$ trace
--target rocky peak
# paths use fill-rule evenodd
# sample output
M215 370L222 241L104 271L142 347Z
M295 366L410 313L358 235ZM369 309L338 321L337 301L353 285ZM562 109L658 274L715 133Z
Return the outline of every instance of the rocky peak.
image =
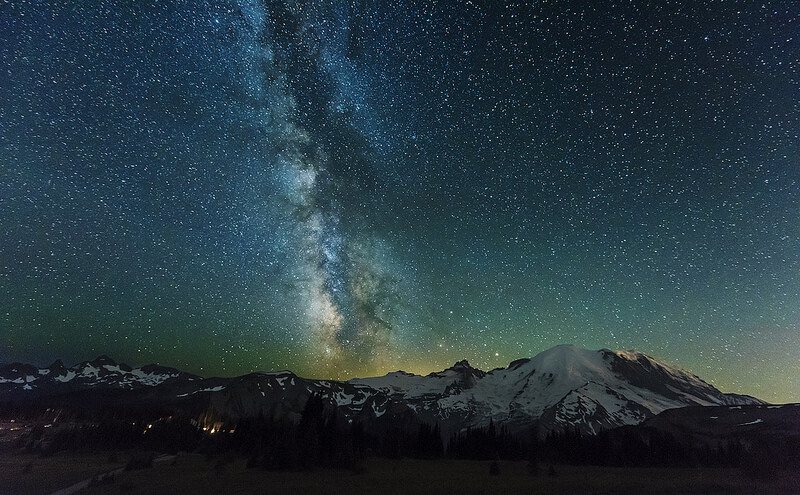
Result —
M446 376L451 373L455 374L457 376L456 381L462 389L470 388L475 384L476 380L481 378L486 375L486 372L472 367L466 359L464 359L455 363L453 366L441 372L430 374L433 376Z
M66 367L62 361L61 359L57 359L50 365L47 368L53 371L66 369Z
M106 355L100 355L95 359L88 363L95 367L100 367L104 365L108 365L113 366L117 364L113 359Z

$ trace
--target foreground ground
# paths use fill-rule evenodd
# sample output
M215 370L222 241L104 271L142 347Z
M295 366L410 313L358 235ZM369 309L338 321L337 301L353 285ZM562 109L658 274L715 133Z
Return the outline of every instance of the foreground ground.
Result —
M309 473L286 473L247 469L242 458L224 462L190 455L179 457L169 462L158 462L151 468L119 473L111 483L82 490L81 494L175 494L222 493L227 494L316 493L442 494L455 493L511 494L515 493L538 494L621 494L640 493L661 494L692 493L715 494L783 494L800 493L800 474L780 471L760 480L734 469L656 469L555 466L555 476L550 476L544 465L535 476L530 474L525 462L499 462L499 475L490 475L489 462L441 460L399 460L369 459L358 472L321 470ZM48 494L72 485L80 481L122 467L129 454L105 455L74 455L61 454L46 458L30 455L3 455L0 459L0 494Z

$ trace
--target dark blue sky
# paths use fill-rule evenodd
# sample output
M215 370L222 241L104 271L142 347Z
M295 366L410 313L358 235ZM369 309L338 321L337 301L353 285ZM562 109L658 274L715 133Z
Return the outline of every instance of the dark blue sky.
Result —
M769 401L799 400L800 386L800 5L794 2L662 2L453 2L194 1L12 2L0 6L0 332L0 361L79 361L104 353L135 365L155 361L207 375L287 368L307 376L348 377L401 369L427 373L463 358L486 369L562 344L639 350L692 371L725 391L749 393Z

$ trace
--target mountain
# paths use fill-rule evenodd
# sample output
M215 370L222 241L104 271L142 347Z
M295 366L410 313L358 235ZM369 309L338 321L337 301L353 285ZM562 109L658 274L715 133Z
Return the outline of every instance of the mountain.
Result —
M29 364L14 363L0 366L0 397L17 395L21 392L25 392L21 397L30 396L36 397L86 389L102 389L113 388L125 390L136 390L177 381L202 381L203 378L174 369L150 364L139 368L133 368L123 363L118 363L107 356L103 355L92 361L81 362L67 369L60 359L47 367L41 368Z
M699 378L661 363L640 353L631 351L588 350L569 345L561 345L543 352L533 358L514 361L509 366L485 373L471 368L464 360L446 371L422 377L398 372L381 377L356 380L350 382L372 387L385 393L393 399L407 403L424 421L473 426L485 426L490 420L497 424L505 424L512 430L524 429L535 421L541 435L568 427L592 433L622 425L637 424L665 410L694 405L717 405L762 404L760 400L750 397L723 393Z
M466 361L460 361L451 368L424 376L398 371L379 377L353 379L345 382L302 378L289 371L250 374L232 378L203 378L174 369L152 365L136 368L118 363L105 356L67 368L59 360L45 369L23 364L0 365L0 400L14 403L108 407L139 407L146 404L203 417L204 422L221 421L260 416L297 421L309 396L316 393L346 421L359 421L371 429L384 429L399 425L424 422L439 425L445 435L471 427L486 426L490 421L516 432L536 427L540 436L567 428L593 433L624 425L636 425L666 410L691 406L729 406L766 404L754 397L723 393L699 378L634 351L588 350L562 344L532 358L513 361L509 366L487 372L474 368Z

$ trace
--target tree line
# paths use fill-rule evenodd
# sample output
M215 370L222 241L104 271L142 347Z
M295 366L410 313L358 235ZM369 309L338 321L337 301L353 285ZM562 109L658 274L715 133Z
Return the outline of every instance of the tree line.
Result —
M57 411L60 421L70 417L74 426L46 432L41 422L19 441L17 447L46 455L60 450L105 449L142 449L168 453L181 451L205 453L209 457L237 455L246 457L248 467L275 470L311 470L319 468L358 469L363 459L369 457L437 459L442 458L484 460L527 460L532 467L540 463L603 465L607 466L740 467L759 473L776 468L800 468L800 437L794 436L747 443L734 438L714 444L692 444L679 439L669 432L641 426L620 428L589 435L573 430L551 432L543 439L537 438L532 427L528 433L512 432L490 420L488 426L468 428L448 436L444 434L439 423L391 423L380 431L344 417L333 404L317 393L308 398L298 422L258 417L217 425L210 430L189 416L174 411L167 417L160 408L108 411L99 417L89 418L67 411ZM13 406L0 403L0 413L12 413ZM51 418L57 412L49 409L39 415Z

